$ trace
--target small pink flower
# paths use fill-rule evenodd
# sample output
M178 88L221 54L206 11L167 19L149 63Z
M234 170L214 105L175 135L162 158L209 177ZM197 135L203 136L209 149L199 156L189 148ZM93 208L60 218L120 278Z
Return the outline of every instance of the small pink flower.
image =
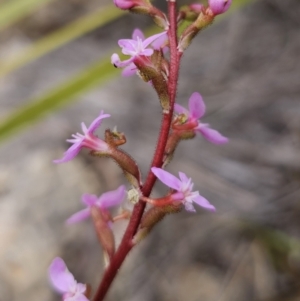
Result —
M215 207L209 203L209 201L200 195L198 191L192 191L194 185L191 178L188 178L185 173L179 172L179 179L170 173L160 168L152 167L151 170L157 178L167 186L177 191L177 192L171 195L174 202L181 201L184 205L187 211L195 212L193 204L194 203L208 210L215 211Z
M231 4L232 0L208 0L209 7L215 16L216 15L221 14L227 11L229 8Z
M63 163L69 161L75 157L83 147L88 148L92 150L106 152L104 151L108 151L108 146L105 142L94 135L94 131L101 125L102 119L110 117L110 114L105 114L102 110L99 115L91 124L88 129L84 123L81 124L82 128L83 134L78 133L72 135L72 139L65 140L73 144L64 154L63 159L59 159L52 161L55 163Z
M164 51L168 48L164 46L167 40L167 35L162 35L162 36L158 38L152 43L152 47L154 50L158 50L164 47ZM137 68L133 62L130 63L130 64L126 66L123 70L122 75L126 77L131 76L137 73ZM133 32L132 36L132 40L136 40L140 39L142 41L146 40L145 39L145 37L143 33L140 29L135 29Z
M55 290L61 294L62 294L62 300L67 301L90 301L84 294L86 291L86 285L81 283L77 283L73 275L69 271L65 263L61 258L57 257L52 262L49 268L49 276L52 284Z
M75 223L81 221L89 217L90 215L90 211L92 206L96 206L101 209L107 209L111 207L119 205L123 200L125 196L126 192L125 187L124 185L121 185L118 189L104 193L98 198L96 195L86 194L82 195L82 200L83 204L88 208L86 208L72 215L67 221L68 225L69 224Z
M144 40L142 34L141 36L141 32L136 31L133 35L133 39L122 39L118 41L119 46L122 48L122 53L125 55L131 56L132 57L127 60L123 61L121 61L118 54L113 54L111 58L111 62L115 67L122 68L126 67L133 63L133 62L135 58L140 56L144 56L148 57L152 55L154 51L152 48L146 48L152 43L156 40L164 35L166 35L166 31L152 36Z
M189 99L189 110L186 109L179 104L175 104L174 108L177 113L186 115L187 119L187 123L194 125L194 131L199 133L205 138L209 141L215 144L223 144L228 142L228 138L227 138L222 135L217 131L210 128L208 124L202 123L198 120L205 114L206 109L205 104L200 93L194 92Z

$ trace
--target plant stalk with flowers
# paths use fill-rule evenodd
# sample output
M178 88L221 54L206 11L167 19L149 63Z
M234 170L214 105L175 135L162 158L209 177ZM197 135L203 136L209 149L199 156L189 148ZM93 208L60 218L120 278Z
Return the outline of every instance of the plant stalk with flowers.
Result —
M106 268L101 281L92 298L90 286L81 283L77 283L61 258L55 258L49 267L49 276L55 290L62 294L62 299L66 301L102 301L116 276L118 271L129 252L139 242L146 237L157 223L168 214L180 212L183 208L190 212L195 212L194 204L210 211L215 211L215 207L197 191L193 191L193 181L184 173L179 171L179 178L164 170L165 166L173 160L174 153L180 141L194 138L198 133L211 143L218 144L226 143L228 139L208 125L200 121L205 112L205 105L201 95L197 92L192 93L188 104L189 110L175 103L180 63L184 52L198 33L213 22L216 16L227 11L231 4L231 0L208 0L208 6L197 3L178 9L176 0L169 0L167 14L154 7L149 0L114 0L114 4L121 9L140 14L148 15L163 31L150 37L145 38L142 32L137 29L133 32L132 39L122 39L118 42L123 54L130 57L123 62L117 54L112 54L111 61L116 68L123 68L123 76L130 76L136 74L152 88L157 92L162 111L162 121L157 143L149 171L145 179L141 175L139 167L136 161L119 147L127 142L125 134L114 129L105 131L103 140L96 136L95 132L105 118L111 117L102 111L89 127L82 123L83 134L74 134L72 139L66 140L73 145L65 152L62 158L54 161L56 163L64 163L76 157L83 147L89 149L92 156L111 158L119 165L131 186L127 193L127 200L134 204L133 210L129 210L124 206L117 216L112 216L108 208L120 205L124 201L126 194L126 187L122 185L114 191L105 192L99 197L88 194L82 195L82 201L86 208L74 214L67 220L68 224L77 223L91 216L99 242L102 247L105 259ZM128 224L120 244L116 249L112 224L121 219L129 219ZM157 178L170 189L167 194L159 198L153 199L151 193ZM178 34L178 26L183 21L190 22L181 35Z

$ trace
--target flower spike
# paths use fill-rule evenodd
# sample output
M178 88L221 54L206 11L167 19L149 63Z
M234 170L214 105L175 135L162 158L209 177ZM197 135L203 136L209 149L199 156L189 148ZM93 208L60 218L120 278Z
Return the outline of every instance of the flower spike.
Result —
M83 134L78 133L72 135L73 139L67 139L67 143L68 142L73 144L64 154L63 158L52 161L55 163L63 163L72 160L80 151L82 147L88 148L92 150L103 152L107 152L109 148L107 144L96 136L94 135L94 131L101 125L102 119L110 117L110 114L105 114L102 110L99 115L91 124L88 128L82 121L81 127L82 127Z
M86 285L81 283L77 283L73 275L69 271L65 263L61 258L57 257L52 262L49 268L49 277L54 288L58 292L62 295L62 300L65 301L90 301L85 295L86 289Z
M182 203L187 211L195 212L194 208L193 203L195 203L200 206L211 211L215 211L215 207L209 203L210 202L200 195L198 191L192 191L194 185L191 178L188 178L183 172L179 172L179 179L170 173L160 168L152 167L151 170L159 180L172 189L177 191L170 196L171 200L175 203L179 202Z

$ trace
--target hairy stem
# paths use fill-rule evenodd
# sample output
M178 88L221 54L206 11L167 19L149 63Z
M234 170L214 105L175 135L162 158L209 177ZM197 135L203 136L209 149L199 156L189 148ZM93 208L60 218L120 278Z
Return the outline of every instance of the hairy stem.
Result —
M168 138L173 114L173 110L175 101L179 69L180 56L178 55L177 46L177 33L176 14L177 12L176 3L174 0L168 2L168 13L170 25L168 33L170 48L170 70L168 84L168 90L170 102L170 111L163 114L162 122L156 149L151 165L151 167L162 167L163 161L164 153ZM94 298L94 301L102 301L105 297L120 267L133 246L132 241L133 238L136 233L141 221L142 216L144 212L146 204L144 201L140 200L135 206L133 210L132 215L120 245L112 259L104 274ZM150 194L155 183L156 179L150 168L145 183L141 189L144 196L148 197Z

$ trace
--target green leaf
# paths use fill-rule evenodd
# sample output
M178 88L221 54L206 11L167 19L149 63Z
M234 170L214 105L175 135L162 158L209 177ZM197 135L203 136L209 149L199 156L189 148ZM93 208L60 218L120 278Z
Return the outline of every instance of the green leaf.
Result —
M36 121L46 114L58 108L66 105L75 99L74 98L96 86L103 83L118 73L118 70L113 67L110 62L110 58L105 59L93 64L89 67L75 76L44 95L28 102L28 104L22 107L13 113L5 120L0 125L0 141L10 136L15 132L22 129Z
M73 40L95 29L108 23L124 14L124 11L118 10L114 6L110 6L104 7L82 17L40 40L35 43L27 49L26 49L16 58L12 61L7 63L2 63L0 71L0 78L5 76L11 72L27 64Z
M40 6L54 0L10 0L0 5L0 30L13 24L32 12L32 11L36 9Z

